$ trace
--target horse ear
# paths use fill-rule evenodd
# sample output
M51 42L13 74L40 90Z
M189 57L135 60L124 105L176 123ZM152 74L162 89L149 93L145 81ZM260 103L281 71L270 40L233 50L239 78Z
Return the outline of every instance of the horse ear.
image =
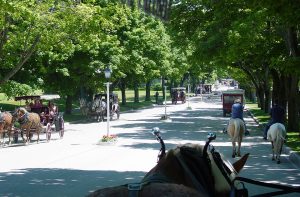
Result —
M234 163L233 162L233 166L237 173L239 173L244 166L249 156L249 153L246 154L240 159Z

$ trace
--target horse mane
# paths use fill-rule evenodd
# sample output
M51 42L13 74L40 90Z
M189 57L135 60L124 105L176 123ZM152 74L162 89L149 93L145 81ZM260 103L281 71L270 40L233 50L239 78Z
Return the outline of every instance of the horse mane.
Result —
M28 111L23 107L21 107L17 110L23 114L28 113Z

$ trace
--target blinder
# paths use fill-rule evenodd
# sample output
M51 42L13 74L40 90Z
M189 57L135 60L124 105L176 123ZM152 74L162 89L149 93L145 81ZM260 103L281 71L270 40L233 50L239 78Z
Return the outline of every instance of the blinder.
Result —
M221 155L217 152L215 150L213 146L209 146L212 147L210 151L214 160L214 161L230 186L231 186L230 197L248 197L248 191L245 187L243 182L239 182L236 187L234 183L237 180L233 179L233 182L230 178L232 175L234 179L237 174L237 173L233 167L231 165L230 167L222 160ZM231 167L231 169L229 168Z

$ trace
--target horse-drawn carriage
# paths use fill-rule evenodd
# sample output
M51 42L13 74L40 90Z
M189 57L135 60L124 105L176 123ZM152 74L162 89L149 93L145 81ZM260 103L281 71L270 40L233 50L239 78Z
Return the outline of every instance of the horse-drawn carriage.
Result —
M187 102L186 101L186 94L185 92L186 88L184 87L178 87L176 88L172 88L171 91L172 100L172 104L177 104L177 101L181 101L183 103Z
M120 113L120 108L118 99L118 95L113 93L110 93L109 97L109 101L107 98L107 94L105 93L100 93L95 95L93 101L89 102L85 99L81 98L80 100L79 98L80 103L80 107L82 114L86 116L90 119L95 119L98 121L103 121L104 119L107 115L107 103L109 103L110 119L112 120L115 115L117 119L119 119Z
M46 94L44 95L23 96L15 97L15 101L20 101L25 100L25 107L21 107L15 110L14 115L17 121L21 124L21 135L23 138L22 124L26 125L26 121L30 123L30 114L37 114L43 131L46 133L46 138L48 142L50 140L52 131L58 131L60 138L63 138L64 132L64 125L63 112L59 112L57 106L54 105L53 100L59 99L61 96L54 94ZM39 127L38 125L33 129L28 127L31 131L29 131L29 135L32 136L32 131L37 131ZM15 132L14 138L16 143L18 140L18 133ZM45 100L49 103L46 105L42 104ZM19 116L19 114L23 114L24 118Z
M222 102L223 106L223 115L225 118L226 114L230 114L231 112L232 105L233 105L235 100L238 99L240 99L242 104L244 105L245 95L244 97L245 91L242 89L233 89L231 90L223 91L221 97Z
M107 94L105 93L99 93L101 94L96 94L95 97L99 100L106 104L109 103L109 110L110 120L112 120L115 115L118 120L120 116L120 109L118 95L114 93L110 93L109 95L109 99L107 98ZM103 115L103 120L107 115L107 108L105 107L104 111L102 115Z

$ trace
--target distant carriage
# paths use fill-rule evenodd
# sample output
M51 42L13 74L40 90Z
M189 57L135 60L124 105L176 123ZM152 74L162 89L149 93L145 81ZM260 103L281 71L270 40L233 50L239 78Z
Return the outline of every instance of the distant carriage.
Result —
M118 96L112 92L109 96L109 101L108 101L106 93L99 93L101 94L96 94L92 102L88 102L87 100L82 98L78 101L80 101L80 107L82 114L86 116L91 120L103 121L106 118L107 114L107 103L109 104L110 114L110 119L114 119L113 118L115 115L117 119L119 119L120 113L120 108L118 100Z
M103 113L104 119L107 115L107 104L109 104L109 113L111 121L115 116L118 120L120 116L120 109L118 95L114 93L110 93L109 95L109 99L107 98L107 94L105 93L99 93L101 94L96 94L95 97L99 97L102 101L102 102L106 103L105 111Z
M232 105L233 105L235 100L239 98L244 106L245 100L245 95L244 97L245 91L242 89L235 89L231 90L223 91L222 94L221 98L223 107L222 109L223 111L223 115L225 118L226 114L230 114L231 112Z
M186 102L186 94L185 92L186 88L184 87L179 87L175 88L172 88L171 90L172 104L177 104L178 101L182 101L180 102L184 103Z

